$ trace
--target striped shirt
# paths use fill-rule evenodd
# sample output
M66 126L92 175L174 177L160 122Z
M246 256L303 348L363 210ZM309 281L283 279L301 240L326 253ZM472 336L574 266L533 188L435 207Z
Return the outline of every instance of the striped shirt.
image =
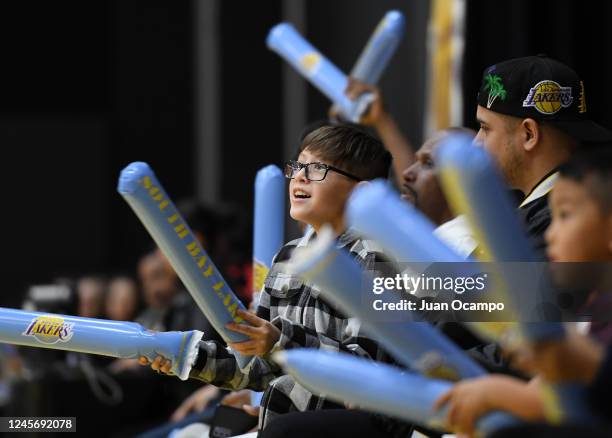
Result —
M344 352L381 362L392 362L390 356L373 340L364 335L356 318L347 316L339 309L322 298L316 285L308 283L299 276L287 274L286 266L295 248L308 245L316 237L311 229L304 237L290 242L283 246L275 258L265 281L256 315L277 326L281 333L279 341L271 350L298 348L312 348ZM290 412L342 407L310 392L281 370L269 357L255 357L245 371L240 369L232 353L218 343L204 340L200 345L200 352L195 366L191 373L192 377L226 389L236 390L246 388L266 392L262 400L260 415L260 429L264 428L277 415ZM387 262L377 246L371 241L360 239L348 230L337 238L337 246L344 249L366 269L373 270L376 263ZM395 429L394 422L385 421L387 429Z

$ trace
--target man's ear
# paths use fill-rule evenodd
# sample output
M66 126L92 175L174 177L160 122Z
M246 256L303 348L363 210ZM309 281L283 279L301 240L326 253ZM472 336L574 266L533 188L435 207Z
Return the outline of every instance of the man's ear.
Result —
M542 132L540 127L534 119L528 118L523 120L522 120L521 124L523 149L528 152L533 151L541 139Z

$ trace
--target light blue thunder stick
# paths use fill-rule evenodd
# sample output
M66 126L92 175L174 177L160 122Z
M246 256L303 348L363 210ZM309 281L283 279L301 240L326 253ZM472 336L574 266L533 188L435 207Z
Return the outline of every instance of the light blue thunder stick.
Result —
M466 269L465 260L434 235L435 225L412 205L402 200L394 190L385 182L381 179L355 189L347 202L346 214L347 224L359 233L377 242L393 257L400 262L420 263L427 262L448 262L457 263L462 269ZM507 337L509 323L482 323L464 323L482 335L496 339L502 334Z
M405 32L405 18L401 12L393 10L386 13L384 17L378 25L364 48L352 70L350 76L372 85L376 84L379 80L396 50Z
M437 153L442 185L449 202L455 211L466 215L476 235L477 240L484 253L483 259L498 262L535 262L536 258L519 222L516 210L512 205L507 187L503 182L491 158L483 148L474 146L469 136L459 134L451 136L443 141ZM522 323L520 332L529 339L535 341L563 337L564 329L561 323ZM507 305L514 306L514 312L518 307L512 294L513 274L504 268L504 263L498 263L498 268L505 290L503 294ZM516 321L520 322L520 315L516 314Z
M347 402L369 410L402 419L406 421L440 431L448 430L445 407L436 412L433 408L435 401L452 387L451 382L423 377L385 364L373 362L342 353L333 353L310 349L295 349L277 352L273 356L273 360L281 365L285 372L293 376L296 380L314 393L323 395L338 402ZM485 416L477 424L477 431L483 434L518 422L515 418L503 413L496 412Z
M258 171L255 180L254 216L253 253L253 289L254 299L263 287L264 281L272 264L273 257L280 249L284 242L285 200L287 196L285 185L285 178L280 168L274 165L268 165Z
M195 362L198 351L198 344L204 333L196 330L184 332L155 332L147 330L138 323L117 321L35 312L4 308L0 308L0 342L35 347L79 352L128 359L134 359L144 355L152 362L159 354L173 361L170 373L183 380L187 379L192 366Z
M141 162L133 162L121 172L117 189L133 210L169 261L202 312L226 342L241 342L249 339L246 335L226 329L225 324L232 322L239 323L243 321L237 314L238 309L246 310L227 284L202 246L165 191L148 164ZM245 368L250 362L251 357L234 352L240 368Z
M376 241L392 255L401 261L416 262L430 261L435 262L459 262L463 260L433 235L434 225L413 207L402 201L388 185L381 181L376 181L368 185L356 188L349 199L346 212L347 222L352 228ZM483 334L494 337L504 334L516 324L509 323L468 323L470 327ZM555 415L560 416L559 412L581 412L575 407L581 405L576 402L576 397L564 397L556 397L562 402L562 407L557 409ZM557 394L576 393L575 387L556 388ZM488 211L495 210L499 207L494 196L487 206ZM481 181L474 185L474 189L485 186L489 188L493 181ZM454 156L460 162L464 160L469 151L464 150ZM456 179L451 182L454 187L462 182ZM515 212L511 211L508 217L515 217ZM500 199L507 194L501 192ZM521 238L519 232L514 238ZM557 330L553 327L553 333ZM545 333L549 329L544 328Z
M265 279L271 267L273 258L283 245L284 239L285 200L287 196L285 188L285 178L280 168L274 165L268 165L258 171L255 180L254 211L253 256L253 308L256 308L259 302L259 294L263 287ZM263 393L252 393L251 401L254 406L260 405Z
M374 321L367 305L362 304L361 293L365 283L372 285L371 278L364 279L364 273L360 265L347 254L338 249L331 229L325 228L319 234L314 244L294 250L288 270L305 278L318 286L322 295L342 309L348 314L359 318L366 331L385 347L394 357L405 365L426 375L451 380L475 377L485 374L486 371L428 322L396 322Z
M462 135L455 135L445 140L440 146L438 153L438 165L441 171L443 187L452 206L457 210L466 214L487 257L499 262L514 261L534 261L535 257L523 230L519 224L517 214L509 198L508 192L491 158L483 148L474 146L470 138ZM549 419L555 423L565 420L586 421L596 421L586 402L585 388L571 383L544 385L546 406ZM563 325L559 322L521 322L520 314L515 316L520 325L521 331L528 342L553 340L563 337L565 333ZM518 304L513 302L515 296L512 292L513 279L501 264L500 273L506 286L506 302L518 309Z
M267 36L266 43L269 49L277 53L290 64L303 76L339 107L341 112L346 119L356 123L372 101L374 97L371 93L364 94L355 100L350 100L345 93L348 83L348 77L342 72L307 41L303 38L291 24L281 23L272 28Z
M346 209L347 224L358 233L376 241L398 261L415 263L428 262L459 262L464 263L466 261L433 234L435 227L426 217L413 206L401 199L398 194L383 180L375 180L369 184L357 187L352 193L348 201Z
M389 11L382 19L369 39L349 75L367 84L375 85L379 80L398 47L401 40L405 32L405 19L402 13L398 11Z

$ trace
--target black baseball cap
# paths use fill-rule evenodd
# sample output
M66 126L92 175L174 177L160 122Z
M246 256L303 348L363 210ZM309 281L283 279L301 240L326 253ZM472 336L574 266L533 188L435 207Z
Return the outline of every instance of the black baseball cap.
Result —
M581 142L589 143L612 142L612 132L590 120L585 99L584 83L573 69L545 55L538 55L513 59L498 63L485 69L482 82L477 99L479 105L498 113L523 118L531 118L535 120L547 122Z

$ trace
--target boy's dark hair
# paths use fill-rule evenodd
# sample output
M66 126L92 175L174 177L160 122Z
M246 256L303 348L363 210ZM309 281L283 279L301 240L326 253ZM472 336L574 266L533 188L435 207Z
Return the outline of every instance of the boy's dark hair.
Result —
M605 214L612 213L612 145L606 145L606 146L586 148L577 151L568 162L562 165L559 169L560 176L586 185L589 191L604 213Z
M385 149L382 142L355 125L342 124L322 126L312 131L305 136L300 147L300 151L307 150L317 155L322 159L328 161L333 165L347 172L366 180L378 178L387 178L391 162L391 156Z
M324 126L332 126L335 124L326 119L318 119L307 124L301 131L298 140L299 145L304 141L305 137L314 131Z

